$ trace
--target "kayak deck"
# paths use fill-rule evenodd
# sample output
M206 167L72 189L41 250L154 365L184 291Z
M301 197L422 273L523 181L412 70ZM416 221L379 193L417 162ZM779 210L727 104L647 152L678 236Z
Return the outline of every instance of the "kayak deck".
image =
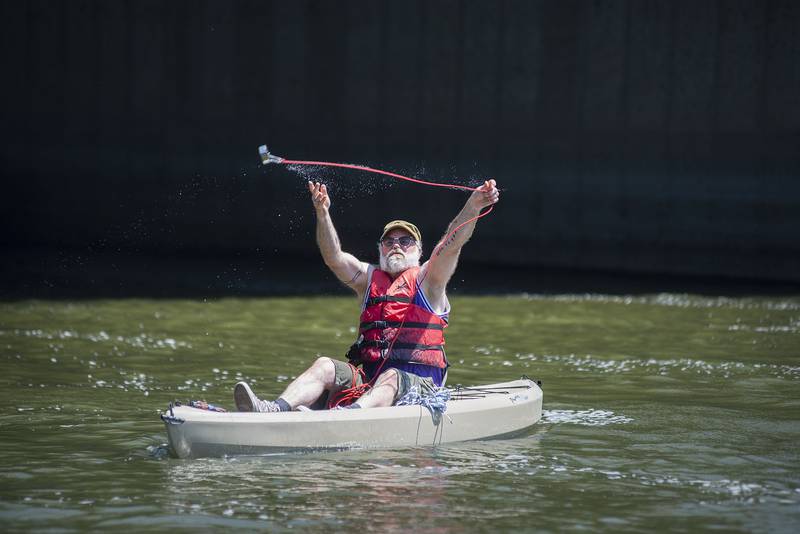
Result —
M277 452L420 446L496 437L523 431L541 419L542 392L539 386L528 378L515 381L453 390L444 415L418 405L350 410L297 411L276 413L216 412L185 406L172 407L161 416L165 423L172 455L182 458L188 458L271 453Z

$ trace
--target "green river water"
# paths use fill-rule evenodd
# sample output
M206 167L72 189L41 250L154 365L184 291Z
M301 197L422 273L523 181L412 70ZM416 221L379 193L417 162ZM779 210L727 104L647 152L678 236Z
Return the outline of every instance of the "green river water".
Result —
M524 436L427 448L181 460L166 455L166 433L158 415L171 400L204 399L230 408L232 385L244 377L265 397L276 396L317 354L341 356L352 340L358 304L347 297L150 300L17 301L0 303L0 448L0 522L4 531L147 530L414 530L434 532L487 531L797 531L800 517L800 297L731 298L662 294L625 297L595 295L455 297L448 335L449 383L469 385L514 379L525 373L544 382L543 420Z

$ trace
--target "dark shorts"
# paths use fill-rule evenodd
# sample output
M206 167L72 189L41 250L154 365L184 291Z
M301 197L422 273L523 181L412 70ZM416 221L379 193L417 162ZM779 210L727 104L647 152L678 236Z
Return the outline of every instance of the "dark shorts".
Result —
M331 359L335 366L335 386L339 389L345 389L357 386L363 384L362 375L356 369L356 368L346 362Z
M412 387L415 387L419 393L433 393L437 388L430 377L424 377L398 369L394 369L398 376L397 393L394 400L395 402L403 397L410 391ZM363 384L361 373L354 372L354 368L346 362L333 360L336 369L335 380L335 384L340 390Z

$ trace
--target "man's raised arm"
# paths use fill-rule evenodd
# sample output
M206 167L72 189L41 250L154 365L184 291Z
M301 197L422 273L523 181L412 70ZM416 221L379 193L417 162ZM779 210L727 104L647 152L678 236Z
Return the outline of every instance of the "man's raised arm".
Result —
M326 185L318 183L313 183L309 181L308 186L316 213L316 240L325 263L339 280L352 289L360 296L365 293L367 282L366 277L368 264L360 261L352 255L343 251L336 231L329 213L331 203Z
M464 244L469 240L476 226L476 221L472 220L454 233L451 233L461 225L479 215L482 209L496 203L499 199L499 191L496 186L495 180L488 180L471 194L465 205L448 227L443 239L434 249L431 257L424 266L427 272L424 282L425 290L433 300L438 300L437 296L443 297L445 288L456 268L460 251Z

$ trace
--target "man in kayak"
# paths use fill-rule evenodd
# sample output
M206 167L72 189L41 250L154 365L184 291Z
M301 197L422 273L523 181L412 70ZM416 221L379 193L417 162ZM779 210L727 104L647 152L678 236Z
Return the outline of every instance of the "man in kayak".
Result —
M368 264L343 251L329 212L331 201L325 184L308 182L308 186L316 214L316 238L323 259L336 277L355 292L362 304L358 339L347 354L349 363L322 356L289 385L275 401L260 400L245 382L238 382L233 390L237 411L276 412L321 405L329 396L356 389L365 382L372 384L367 392L347 408L389 407L414 387L422 393L443 385L448 364L445 356L443 330L447 325L450 306L445 289L456 268L460 251L474 231L476 220L465 223L499 200L499 193L494 180L489 180L475 190L447 230L444 241L434 250L434 255L421 266L422 242L419 229L408 221L396 220L385 224L378 244L379 266Z

